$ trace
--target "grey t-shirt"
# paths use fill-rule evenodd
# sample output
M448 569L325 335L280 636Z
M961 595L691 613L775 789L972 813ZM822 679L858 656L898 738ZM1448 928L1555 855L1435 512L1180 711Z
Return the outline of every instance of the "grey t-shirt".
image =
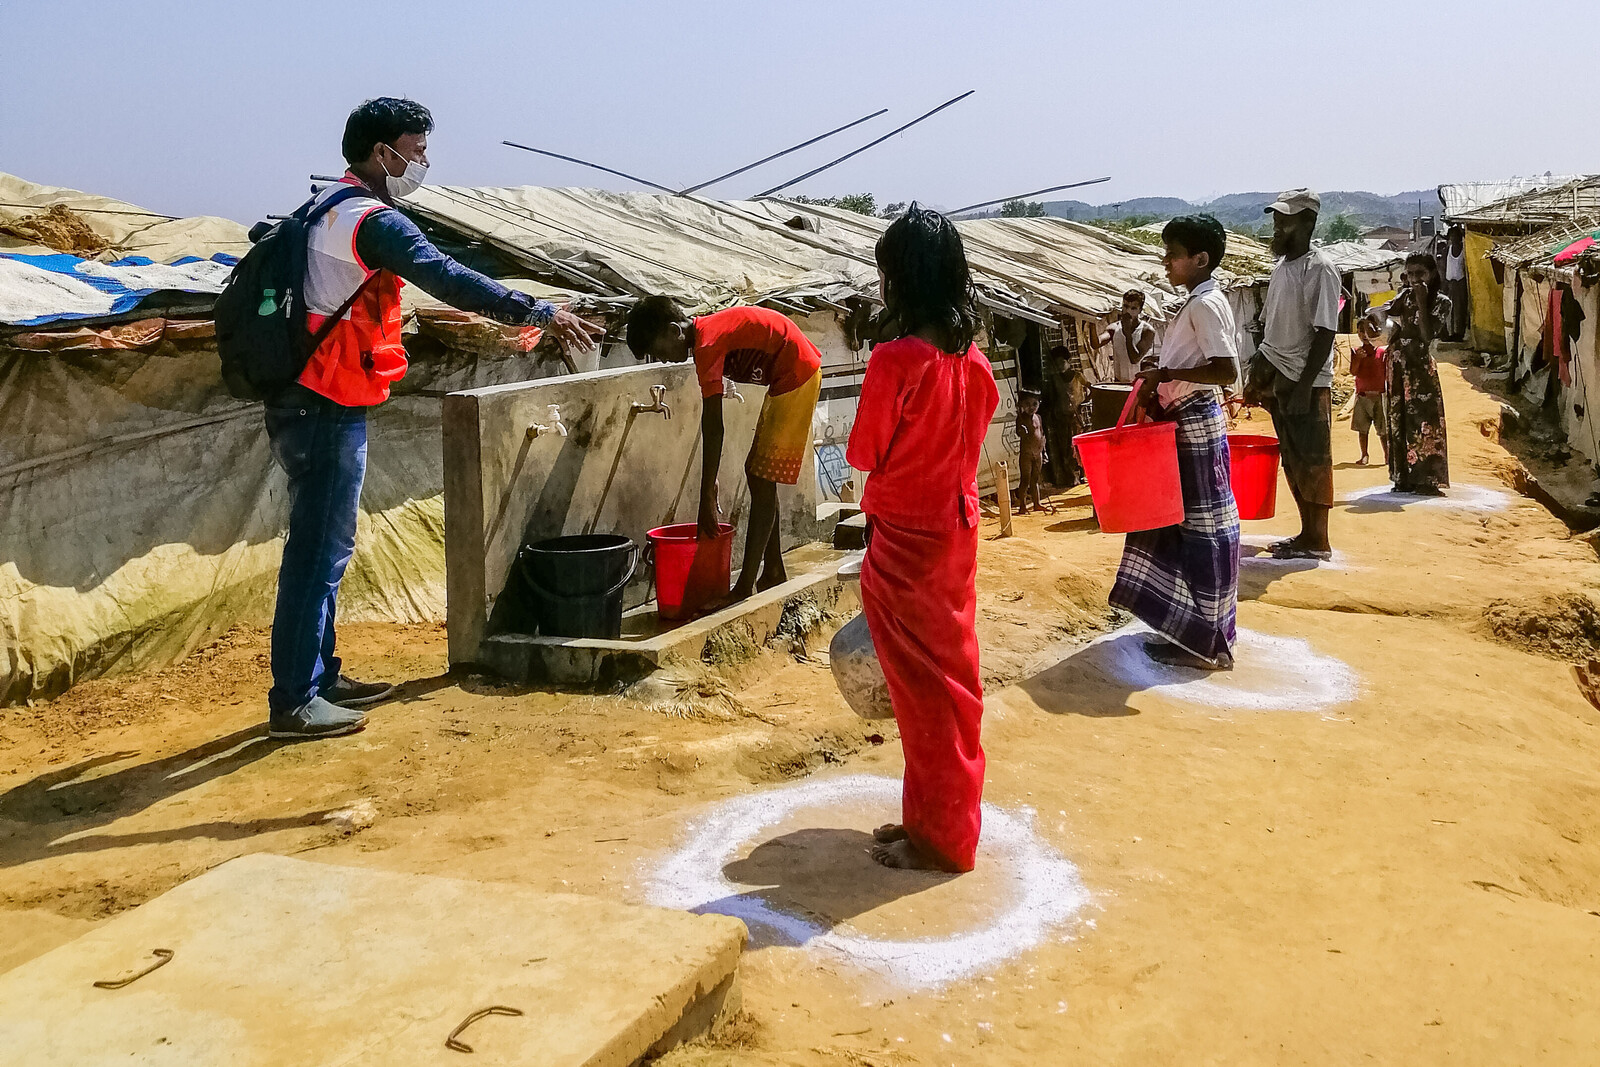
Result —
M1313 249L1296 260L1279 260L1270 278L1263 316L1264 336L1261 347L1262 354L1285 376L1298 381L1304 370L1316 328L1337 331L1341 288L1339 271L1320 249ZM1330 387L1333 376L1333 357L1330 349L1328 360L1313 382L1316 387Z

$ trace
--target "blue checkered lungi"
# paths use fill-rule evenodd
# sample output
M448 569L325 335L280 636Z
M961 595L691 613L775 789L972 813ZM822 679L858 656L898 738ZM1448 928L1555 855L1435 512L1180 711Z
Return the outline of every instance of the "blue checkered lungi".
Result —
M1240 521L1232 493L1226 419L1214 393L1195 393L1181 402L1170 416L1176 421L1178 463L1185 513L1182 524L1129 534L1109 602L1129 611L1161 635L1194 654L1210 659L1231 651L1235 641L1239 566Z

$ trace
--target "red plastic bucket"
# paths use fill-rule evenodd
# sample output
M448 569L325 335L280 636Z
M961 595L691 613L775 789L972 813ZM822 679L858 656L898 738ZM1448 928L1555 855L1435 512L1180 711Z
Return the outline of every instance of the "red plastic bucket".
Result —
M1115 427L1074 436L1073 441L1080 456L1101 530L1110 533L1129 533L1179 524L1185 516L1177 461L1176 422L1125 425L1138 392L1132 392Z
M1230 476L1233 492L1241 520L1267 519L1274 517L1280 457L1278 439L1270 436L1246 434L1229 434Z
M647 534L653 560L658 615L663 619L674 620L690 617L726 596L730 588L734 526L726 523L719 524L717 538L704 540L699 539L697 523L680 523L652 529Z

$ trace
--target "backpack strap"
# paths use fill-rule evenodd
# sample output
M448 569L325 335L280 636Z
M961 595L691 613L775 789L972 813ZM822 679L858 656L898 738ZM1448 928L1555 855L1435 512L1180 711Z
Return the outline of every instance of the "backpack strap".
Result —
M301 208L303 224L308 227L312 225L331 209L344 201L363 195L370 195L370 191L362 187L347 184L342 188L336 191L319 203L314 198Z
M356 301L378 275L380 270L373 270L348 298L330 315L326 318L321 326L312 334L309 352L314 354L327 337L348 312Z
M324 320L323 324L312 334L309 351L314 354L330 333L349 311L355 302L377 276L378 271L374 270L336 310ZM333 193L320 203L309 202L304 209L303 223L308 229L330 210L343 202L359 196L369 195L371 191L359 186L347 185Z

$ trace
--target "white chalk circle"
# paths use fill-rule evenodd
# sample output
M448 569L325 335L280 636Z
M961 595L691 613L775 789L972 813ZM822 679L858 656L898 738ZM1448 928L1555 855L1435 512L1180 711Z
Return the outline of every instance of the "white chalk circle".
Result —
M1377 485L1349 491L1338 503L1364 510L1400 510L1415 506L1472 511L1497 511L1507 509L1512 503L1511 494L1487 487L1463 483L1458 483L1443 491L1445 495L1435 496L1396 492L1390 485Z
M1321 711L1355 701L1359 693L1358 675L1343 661L1317 653L1307 640L1263 634L1240 628L1234 651L1235 669L1221 673L1155 663L1144 651L1144 638L1153 631L1140 622L1096 639L1070 659L1142 691L1154 692L1181 702L1225 709L1248 710Z
M1349 570L1344 553L1337 548L1333 549L1331 559L1326 561L1312 560L1301 558L1281 559L1270 554L1266 549L1285 538L1275 535L1245 534L1240 537L1241 549L1240 562L1242 566L1270 568L1291 571L1312 569L1335 570Z
M985 802L978 862L997 888L997 912L983 927L942 937L899 940L866 936L845 924L832 925L776 908L756 891L728 880L723 871L745 845L793 815L809 808L881 809L880 822L899 819L902 782L890 777L859 774L810 781L733 798L718 805L689 828L687 842L645 876L645 891L649 904L690 911L731 915L775 935L777 940L854 965L909 987L935 987L992 968L1045 941L1052 931L1074 917L1089 897L1074 865L1039 838L1032 827L1032 810L1009 812Z

